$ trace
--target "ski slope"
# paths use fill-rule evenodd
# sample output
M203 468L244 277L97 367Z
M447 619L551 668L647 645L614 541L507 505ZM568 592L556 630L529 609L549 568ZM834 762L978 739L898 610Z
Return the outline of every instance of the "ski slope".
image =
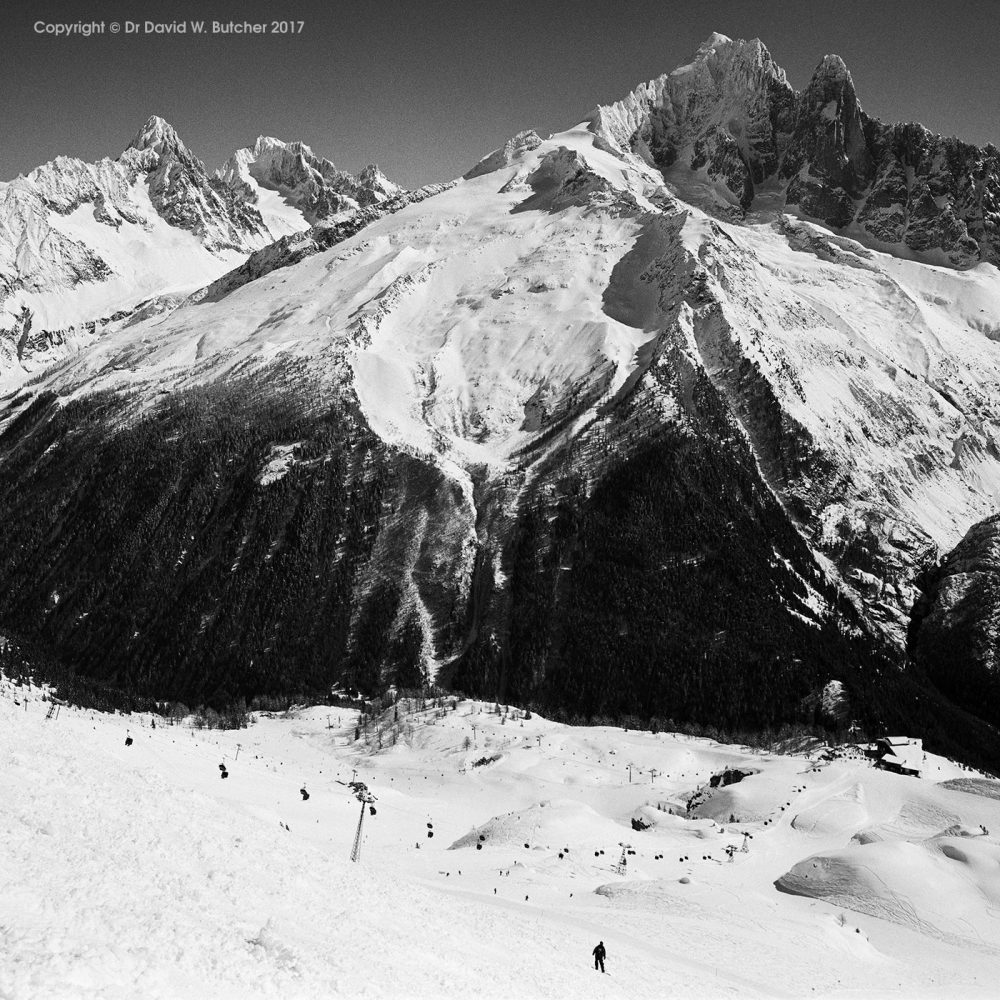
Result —
M918 997L994 997L1000 924L996 903L999 840L980 827L1000 832L999 786L929 754L922 780L875 771L860 755L827 762L812 755L772 755L677 735L567 727L466 701L440 712L402 713L398 741L354 740L356 712L322 706L255 720L247 730L222 732L61 707L51 720L41 692L0 684L0 998L468 997ZM366 815L360 862L349 861L360 808L346 784L356 773L377 795L376 815ZM685 804L712 774L735 768L751 773L737 784L705 792L689 814ZM591 950L599 939L608 947L607 976L592 970ZM632 846L624 875L615 871L624 843ZM812 886L804 876L821 867L830 877ZM636 832L633 816L650 825Z

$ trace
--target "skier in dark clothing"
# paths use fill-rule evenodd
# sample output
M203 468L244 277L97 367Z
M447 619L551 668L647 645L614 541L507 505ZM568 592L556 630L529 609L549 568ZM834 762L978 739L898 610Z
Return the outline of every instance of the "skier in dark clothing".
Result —
M593 949L594 961L594 967L596 971L599 968L602 973L604 973L604 960L606 955L606 951L602 941Z

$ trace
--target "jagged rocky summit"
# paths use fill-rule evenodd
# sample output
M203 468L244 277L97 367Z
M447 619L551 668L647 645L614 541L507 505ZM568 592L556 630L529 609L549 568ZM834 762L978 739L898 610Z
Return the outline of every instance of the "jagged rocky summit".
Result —
M260 136L252 148L241 149L219 170L218 175L234 192L239 192L248 203L258 203L260 189L278 192L292 205L299 209L310 224L340 216L344 213L381 203L400 193L401 189L386 178L375 164L370 164L356 177L338 168L329 160L316 156L308 146L300 142L286 143L270 137Z
M687 187L696 174L739 216L778 192L786 210L933 262L964 268L983 260L1000 264L1000 152L990 144L984 148L934 134L917 123L887 124L864 113L850 73L840 56L825 55L804 91L796 92L760 40L736 40L714 33L699 50L693 62L636 89L626 99L597 109L591 121L595 132L611 149L636 153Z

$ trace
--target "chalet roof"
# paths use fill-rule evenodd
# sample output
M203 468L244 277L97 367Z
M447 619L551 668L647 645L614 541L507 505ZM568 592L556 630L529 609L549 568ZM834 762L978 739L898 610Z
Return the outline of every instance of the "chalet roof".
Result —
M920 772L923 765L923 753L918 747L906 746L900 748L901 752L897 753L887 753L881 758L881 763L914 771Z

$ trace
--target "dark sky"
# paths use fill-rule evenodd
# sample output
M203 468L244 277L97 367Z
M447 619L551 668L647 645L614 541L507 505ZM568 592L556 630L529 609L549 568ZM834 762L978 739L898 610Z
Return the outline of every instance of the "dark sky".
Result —
M162 114L211 169L260 134L300 140L352 171L373 160L392 178L409 187L456 176L512 133L531 126L544 135L576 124L593 106L620 98L635 85L685 63L711 31L762 40L799 90L825 52L836 52L846 59L865 110L886 120L912 120L980 144L1000 141L1000 61L997 57L1000 0L839 0L835 3L752 0L598 0L514 2L288 0L154 4L135 1L8 5L4 18L0 81L0 178L9 179L61 153L90 160L119 153L149 113ZM305 19L304 32L294 36L124 35L59 38L34 33L34 22L156 20L241 20Z

